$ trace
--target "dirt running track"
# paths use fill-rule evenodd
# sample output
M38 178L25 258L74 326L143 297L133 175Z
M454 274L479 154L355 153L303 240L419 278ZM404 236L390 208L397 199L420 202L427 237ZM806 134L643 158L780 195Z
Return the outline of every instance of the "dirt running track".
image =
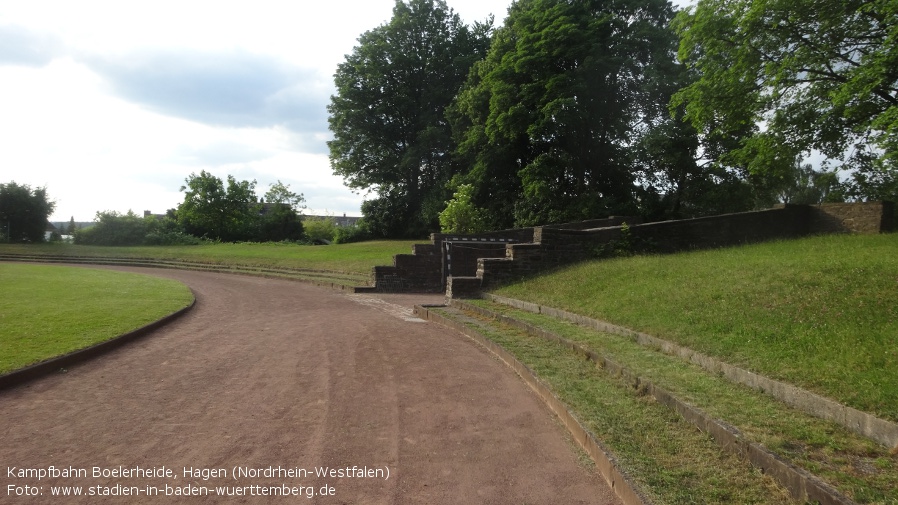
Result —
M193 288L199 303L187 316L145 338L92 361L17 388L0 391L0 503L183 503L448 504L539 504L618 503L602 480L578 464L576 453L550 412L510 370L455 332L411 318L412 303L435 303L439 297L400 295L351 295L294 282L221 274L132 268L123 269L178 279ZM367 467L375 477L318 477L315 467L345 468ZM52 497L52 486L82 486L81 492L118 493L110 497ZM234 480L234 467L249 467L263 472ZM291 497L253 496L276 489L302 495ZM220 485L250 496L215 496ZM94 467L133 475L93 476ZM162 496L167 493L210 492L206 497ZM310 485L317 495L324 486L331 495L306 499ZM169 477L152 475L163 466L173 473ZM14 495L37 490L43 493L38 498ZM185 467L205 471L184 476ZM272 467L282 475L265 476ZM38 480L41 469L49 475Z

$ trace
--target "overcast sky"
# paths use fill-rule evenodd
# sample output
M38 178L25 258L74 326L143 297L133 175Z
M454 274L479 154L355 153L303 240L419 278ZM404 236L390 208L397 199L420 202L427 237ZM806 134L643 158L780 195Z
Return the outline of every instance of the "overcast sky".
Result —
M163 212L178 205L184 196L179 190L187 175L205 170L223 179L230 174L241 180L256 180L259 195L278 179L306 197L309 214L359 215L363 195L352 193L331 171L327 155L327 105L333 92L332 76L361 34L390 20L394 0L98 1L0 0L0 183L14 182L46 188L56 205L53 221L92 221L97 211ZM495 13L499 26L512 0L446 0L468 25Z

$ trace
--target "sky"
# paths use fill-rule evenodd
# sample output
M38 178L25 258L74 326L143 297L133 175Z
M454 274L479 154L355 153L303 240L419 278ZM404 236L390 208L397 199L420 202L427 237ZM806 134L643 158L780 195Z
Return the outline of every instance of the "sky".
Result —
M0 181L44 187L57 206L50 221L92 221L99 211L164 213L184 200L180 189L188 176L205 170L224 180L229 174L240 180L256 180L260 197L277 180L306 197L306 214L359 215L365 194L352 193L330 169L326 142L330 139L326 107L334 93L333 74L357 44L359 35L390 20L395 0L175 0L134 1L56 0L0 0ZM494 14L500 26L511 0L446 0L468 25Z

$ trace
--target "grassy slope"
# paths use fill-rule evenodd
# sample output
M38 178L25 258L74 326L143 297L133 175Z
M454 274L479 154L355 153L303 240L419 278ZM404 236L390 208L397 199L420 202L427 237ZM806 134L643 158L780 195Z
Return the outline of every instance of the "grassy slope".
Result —
M770 478L744 460L719 450L714 441L670 410L561 345L491 322L469 325L500 345L533 370L599 439L612 452L618 467L632 477L654 504L781 504L792 503L784 491Z
M208 263L314 269L338 271L368 275L374 265L392 265L392 257L396 254L411 253L412 244L423 241L370 241L358 243L323 246L304 246L278 243L256 244L216 244L195 246L145 247L108 247L61 244L13 245L0 244L0 254L25 254L75 256L91 256L135 258L177 259Z
M898 421L898 296L898 234L863 236L825 236L712 251L589 262L498 289L500 294L562 308L660 336L731 362L818 392L855 407Z
M0 263L0 278L3 282L0 291L0 373L4 373L111 338L159 319L188 305L194 297L187 287L175 281L148 276L118 272L55 266L41 266Z
M509 315L556 333L606 357L637 373L640 377L668 390L689 404L738 429L744 437L761 444L800 467L820 477L859 503L898 504L898 459L882 446L833 424L791 408L762 393L738 385L677 358L640 345L632 340L588 329L544 315L525 312L486 301L472 301L473 304ZM683 489L674 482L653 480L663 465L654 470L649 466L633 466L631 462L646 458L664 458L665 447L648 444L640 438L638 425L657 422L643 417L677 417L658 404L664 415L628 410L618 411L612 408L615 403L604 397L570 397L566 390L581 379L575 375L551 381L553 385L583 420L595 424L599 438L612 446L615 456L621 458L625 467L634 469L646 486L668 498L675 498ZM697 454L684 442L673 442L682 426L666 425L648 433L672 430L663 437L678 447L675 457L667 464L668 472L693 472L697 475L712 475L717 471L707 468L724 462ZM560 344L544 342L537 345L556 349L537 359L525 359L529 367L540 370L564 359L585 360ZM744 503L751 501L740 496L742 484L727 477L718 492L733 495L723 502ZM513 331L500 335L507 349L522 349L521 344L534 345L534 337L515 337ZM627 423L633 427L632 432L611 437L606 431L598 431L605 422ZM616 382L613 374L598 373L589 381ZM639 395L638 390L626 386L618 389L616 396ZM687 485L691 489L716 486L700 479ZM520 360L526 355L516 351Z

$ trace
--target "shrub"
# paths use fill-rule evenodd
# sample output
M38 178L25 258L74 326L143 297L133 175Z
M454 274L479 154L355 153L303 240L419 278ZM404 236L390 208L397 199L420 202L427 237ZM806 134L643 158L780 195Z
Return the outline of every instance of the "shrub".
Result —
M439 215L440 226L443 233L463 233L467 234L485 231L486 225L486 220L483 215L483 211L475 206L472 200L473 186L469 184L462 184L458 188L444 210Z
M366 222L362 219L357 222L355 226L340 226L335 228L334 235L334 243L341 244L366 241L371 239L372 235L369 230Z
M318 218L306 217L303 222L303 229L307 238L313 242L321 242L330 243L334 241L335 235L335 231L337 227L335 221L332 217Z
M145 245L158 245L162 246L179 245L199 245L210 242L208 240L191 235L179 230L159 230L148 233L145 237L143 243Z
M75 244L117 246L142 245L147 232L147 222L129 210L125 215L114 211L98 212L95 219L97 224L91 227L82 229L76 231L74 240Z

